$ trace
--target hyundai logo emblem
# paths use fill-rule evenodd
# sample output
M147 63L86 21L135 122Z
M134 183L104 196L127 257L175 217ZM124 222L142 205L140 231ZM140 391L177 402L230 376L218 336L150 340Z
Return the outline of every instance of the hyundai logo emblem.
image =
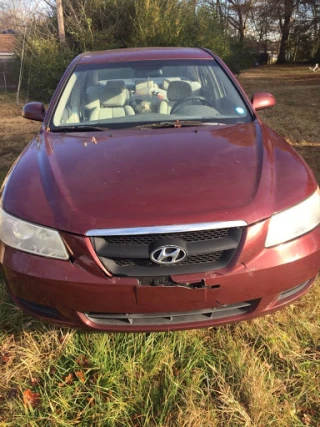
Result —
M179 246L171 245L166 245L156 248L150 255L151 260L156 263L162 265L170 265L175 264L180 262L186 258L187 254L186 250Z

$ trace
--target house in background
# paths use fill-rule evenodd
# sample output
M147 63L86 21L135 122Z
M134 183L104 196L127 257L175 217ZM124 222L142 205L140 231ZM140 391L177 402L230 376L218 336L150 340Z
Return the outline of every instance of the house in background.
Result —
M277 41L267 40L260 42L254 38L248 38L246 42L246 46L251 54L253 59L253 65L257 66L260 65L274 64L277 60L279 51L279 42Z
M15 57L14 51L16 40L16 34L10 30L0 33L0 89L6 89L4 90L12 89L16 88L17 84L14 78L13 73L13 65Z

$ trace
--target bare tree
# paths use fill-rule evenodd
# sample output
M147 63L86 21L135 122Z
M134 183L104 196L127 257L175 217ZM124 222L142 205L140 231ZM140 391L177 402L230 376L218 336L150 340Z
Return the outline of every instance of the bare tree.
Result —
M312 11L312 23L311 23L313 35L313 39L312 54L313 58L318 59L320 58L320 0L305 0L307 4L308 4Z
M58 27L59 35L59 39L61 44L65 43L66 39L65 38L64 16L63 13L62 0L56 0L57 15Z
M38 11L41 12L42 10L41 0L0 0L0 32L11 29L19 33L23 33L26 23L35 17Z
M230 24L237 32L239 36L239 40L243 43L245 38L247 28L247 24L250 16L251 11L254 5L254 0L227 0L230 5L228 20Z
M281 37L279 53L277 63L281 64L287 62L287 52L288 48L287 44L289 39L290 31L293 19L293 14L299 3L299 0L278 0L275 4L278 15L280 29L281 33Z

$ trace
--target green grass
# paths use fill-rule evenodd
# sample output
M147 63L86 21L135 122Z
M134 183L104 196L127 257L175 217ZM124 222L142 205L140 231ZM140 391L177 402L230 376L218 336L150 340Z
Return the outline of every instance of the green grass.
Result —
M8 305L1 314L2 318L7 310L9 324L6 331L1 333L2 349L6 361L1 368L3 407L1 419L9 425L25 426L34 425L63 426L82 425L135 426L226 426L266 426L302 426L304 418L310 417L314 426L318 425L320 408L319 389L319 328L317 315L300 315L308 307L298 304L270 317L216 329L187 332L131 335L86 333L54 329L24 317L16 310ZM22 402L22 392L28 389L40 393L40 405L34 409L26 409ZM310 292L308 298L310 303L314 302Z
M174 333L130 334L104 334L73 331L43 324L24 315L9 302L4 287L0 287L0 402L0 426L160 426L195 427L222 426L283 427L320 425L320 284L319 278L314 287L298 302L273 315L252 321L223 327ZM277 113L270 111L263 114L265 119L304 154L320 179L319 126L311 106L303 104L302 110L307 110L304 132L301 126L299 102L303 93L296 81L305 83L301 86L312 85L312 92L320 94L320 75L309 84L309 73L302 67L294 68L262 67L240 76L248 91L269 90L276 93L278 101ZM17 137L16 123L25 127L11 98L0 95L6 106L4 110L9 112L0 128L0 153L7 153L1 159L2 170L7 170L15 155L7 152L8 140L17 150L22 148L38 125ZM23 393L28 389L39 394L38 404L34 408L23 405ZM293 104L290 120L285 117L289 101Z

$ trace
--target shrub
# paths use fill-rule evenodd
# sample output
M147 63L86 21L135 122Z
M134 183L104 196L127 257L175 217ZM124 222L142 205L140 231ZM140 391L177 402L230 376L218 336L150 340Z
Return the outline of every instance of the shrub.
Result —
M22 88L27 91L30 98L48 101L52 95L57 84L70 60L79 53L86 50L101 50L119 47L168 46L189 46L206 47L213 50L225 60L237 75L241 69L248 67L252 61L248 52L243 46L233 43L215 11L212 7L200 6L195 7L194 1L180 0L88 0L80 5L79 0L69 0L65 2L66 28L66 37L67 41L63 47L59 45L56 35L56 16L51 16L46 23L38 26L34 25L37 30L27 38L23 63L23 73ZM21 58L22 46L22 40L16 54Z
M49 101L55 88L67 66L76 53L67 45L62 48L53 36L48 36L47 38L33 37L28 38L25 46L25 50L22 63L22 89L24 89L30 99L36 99L45 102ZM19 41L16 54L20 60L22 59L22 40Z

